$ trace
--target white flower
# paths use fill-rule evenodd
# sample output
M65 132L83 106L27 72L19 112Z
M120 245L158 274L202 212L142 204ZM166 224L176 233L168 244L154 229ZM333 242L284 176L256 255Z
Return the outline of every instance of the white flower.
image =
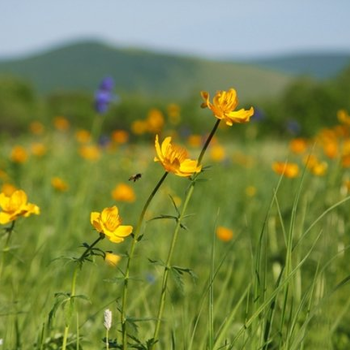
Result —
M107 309L104 312L104 326L108 331L111 327L112 323L112 314L111 310Z

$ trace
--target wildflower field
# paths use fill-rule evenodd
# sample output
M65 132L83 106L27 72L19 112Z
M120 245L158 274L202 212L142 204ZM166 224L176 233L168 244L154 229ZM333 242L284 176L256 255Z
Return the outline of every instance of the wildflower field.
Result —
M74 128L66 117L56 117L49 126L33 121L28 126L28 133L17 137L2 137L0 147L0 228L0 348L8 350L21 349L183 349L188 350L211 349L350 349L349 283L350 135L350 118L346 110L334 110L334 125L320 130L309 138L255 138L259 124L254 118L254 106L244 109L239 106L235 89L214 93L201 92L203 113L210 128L204 133L181 133L172 128L186 118L174 104L166 117L154 109L147 118L133 122L130 133L122 129L110 130L107 138L102 137L104 115L109 103L108 90L99 91L95 120L90 130Z

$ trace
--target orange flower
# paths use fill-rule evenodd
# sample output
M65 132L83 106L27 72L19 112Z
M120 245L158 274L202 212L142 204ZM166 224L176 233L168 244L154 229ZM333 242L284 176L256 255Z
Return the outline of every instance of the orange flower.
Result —
M290 141L289 147L292 152L296 154L299 154L305 152L307 148L307 142L305 139L301 138L297 138Z
M161 146L160 145L158 139L158 135L156 135L155 143L155 147L157 155L154 159L155 162L160 162L163 166L167 172L171 172L178 176L183 177L188 177L196 173L200 172L202 167L198 165L198 161L194 160L188 159L188 155L187 151L183 148L179 146L171 144L171 137L166 137Z
M248 110L242 109L235 111L238 104L237 94L235 89L232 88L227 91L218 91L213 99L213 103L210 103L209 98L209 93L204 91L201 92L201 95L204 101L201 106L203 108L208 108L211 110L215 117L221 120L224 120L227 125L231 126L235 123L242 123L249 122L250 118L254 113L253 106Z
M280 162L274 162L272 166L273 169L277 174L282 175L289 178L294 178L298 176L299 174L299 167L298 165L294 163Z
M115 143L120 144L124 144L128 142L129 137L129 133L127 131L123 130L115 130L112 134L112 138Z
M119 243L123 242L125 237L129 236L133 232L133 227L128 225L121 225L122 222L119 213L118 208L115 206L106 208L100 213L96 212L92 212L90 218L91 223L94 227L99 233L103 233L111 242L115 243Z
M60 178L59 177L55 177L51 179L51 184L54 189L60 192L63 192L68 190L68 186L66 182Z
M339 153L339 149L338 144L336 140L330 140L324 144L323 147L324 153L328 158L333 159L337 157Z
M117 201L131 202L135 201L135 195L134 191L132 187L126 184L122 183L119 183L112 192L112 197Z
M60 116L56 117L55 117L53 122L56 129L60 131L67 131L69 129L70 125L69 121L64 117Z
M230 229L225 227L219 226L216 231L216 234L219 239L225 242L227 242L233 239L234 235L233 231Z
M13 148L10 157L13 163L23 163L27 161L28 157L27 151L21 146L16 146L14 147Z

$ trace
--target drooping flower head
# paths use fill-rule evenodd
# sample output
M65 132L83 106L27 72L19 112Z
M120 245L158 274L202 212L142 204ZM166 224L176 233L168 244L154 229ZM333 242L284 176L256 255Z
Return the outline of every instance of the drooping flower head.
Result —
M215 117L221 120L224 120L227 125L231 126L235 123L242 123L249 122L250 118L254 113L253 106L248 110L242 109L235 111L238 104L237 94L235 89L232 88L227 91L218 91L214 97L212 104L209 100L209 93L204 91L201 92L201 95L204 101L201 106L203 108L208 108L211 110Z
M201 166L199 165L197 160L192 160L188 158L188 154L187 150L177 145L171 145L171 137L166 137L160 146L158 138L158 135L156 135L155 142L155 147L157 156L154 159L155 162L160 162L164 168L167 172L171 172L178 176L183 177L188 177L192 175L201 171Z
M120 243L124 241L124 238L131 234L133 230L133 227L129 225L122 225L122 221L119 215L119 211L117 207L113 206L104 209L101 213L97 212L91 212L90 219L91 223L94 227L99 233L103 233L111 242L116 243Z
M40 210L38 206L27 202L27 197L26 193L22 190L17 190L10 195L11 196L6 196L4 192L0 194L0 206L2 210L0 213L0 224L6 224L15 220L21 216L27 217L32 214L36 214L36 215L40 214Z

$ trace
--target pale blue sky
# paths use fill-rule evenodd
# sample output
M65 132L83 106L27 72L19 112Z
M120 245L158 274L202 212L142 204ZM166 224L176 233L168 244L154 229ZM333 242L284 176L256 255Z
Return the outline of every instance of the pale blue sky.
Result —
M123 0L62 0L58 1L42 0L0 0L0 58L30 53L63 43L67 40L71 41L90 38L101 39L113 45L140 47L155 50L210 57L251 57L303 51L328 50L345 50L350 53L350 0L171 0Z

